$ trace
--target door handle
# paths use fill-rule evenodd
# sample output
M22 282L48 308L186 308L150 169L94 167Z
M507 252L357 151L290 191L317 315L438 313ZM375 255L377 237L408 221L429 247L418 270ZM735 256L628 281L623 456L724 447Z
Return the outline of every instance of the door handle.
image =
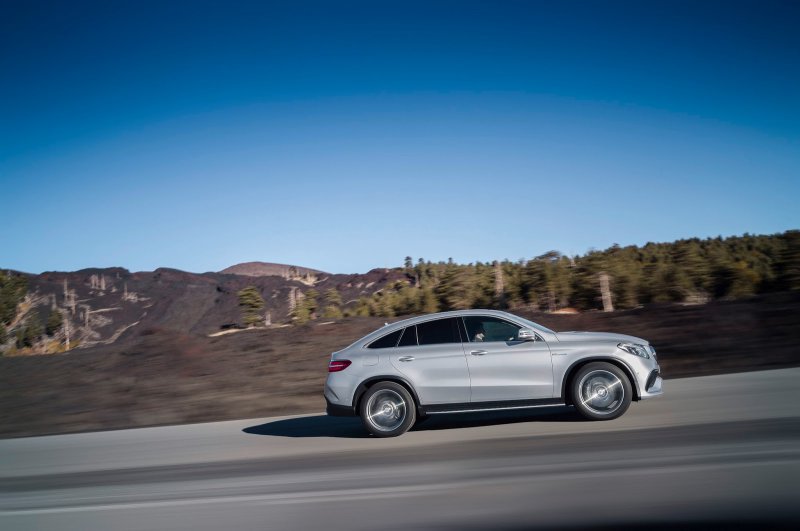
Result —
M409 362L414 360L415 358L412 356L403 356L398 359L401 362Z
M488 351L484 350L473 350L475 351L471 351L470 354L476 356L482 356L488 354Z

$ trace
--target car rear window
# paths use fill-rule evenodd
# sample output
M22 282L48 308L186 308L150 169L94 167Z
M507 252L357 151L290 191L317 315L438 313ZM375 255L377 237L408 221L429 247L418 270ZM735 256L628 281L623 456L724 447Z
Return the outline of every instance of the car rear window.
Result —
M382 337L376 340L369 344L367 348L374 349L391 348L396 346L401 333L402 333L402 329L396 331Z
M400 340L398 345L399 347L412 346L417 346L418 344L417 339L416 326L410 326L403 330L405 330Z

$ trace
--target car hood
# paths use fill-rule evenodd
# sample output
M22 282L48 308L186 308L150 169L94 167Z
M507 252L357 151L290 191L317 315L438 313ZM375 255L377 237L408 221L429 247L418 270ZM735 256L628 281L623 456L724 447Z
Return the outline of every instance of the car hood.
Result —
M593 332L570 331L568 332L557 332L556 334L560 342L572 342L605 341L630 342L642 344L649 344L649 342L638 337L615 333Z

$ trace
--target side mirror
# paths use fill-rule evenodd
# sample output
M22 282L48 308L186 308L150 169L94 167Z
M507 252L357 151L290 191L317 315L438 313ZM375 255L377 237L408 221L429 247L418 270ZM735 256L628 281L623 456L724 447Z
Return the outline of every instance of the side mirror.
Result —
M517 339L521 341L536 341L536 335L534 331L526 328L522 328L518 330Z

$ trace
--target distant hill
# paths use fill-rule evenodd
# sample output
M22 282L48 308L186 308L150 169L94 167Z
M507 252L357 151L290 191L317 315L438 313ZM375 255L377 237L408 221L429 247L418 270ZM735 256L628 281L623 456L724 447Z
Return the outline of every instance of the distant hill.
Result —
M242 263L231 266L221 271L222 274L233 274L237 275L258 277L263 276L279 276L288 279L294 279L312 277L321 278L330 274L318 270L291 265L255 261Z
M45 272L39 275L16 272L8 272L23 277L27 283L27 293L19 305L14 322L9 324L5 342L0 338L0 354L14 348L14 330L33 321L43 325L53 313L61 313L65 323L52 338L45 337L31 348L35 352L57 352L56 345L64 347L68 332L71 347L83 348L120 342L149 329L204 335L243 325L237 293L246 287L255 285L265 302L262 315L274 325L291 322L291 306L311 290L316 290L321 306L329 290L336 290L342 311L354 308L361 297L370 297L389 284L394 285L397 281L411 282L400 269L375 269L364 274L330 274L308 268L255 262L233 266L219 273L193 273L162 267L151 272L131 272L123 268L94 268L71 272Z
M686 239L668 243L648 243L643 246L613 246L603 251L592 250L584 255L565 256L554 250L527 261L460 264L407 259L403 268L375 269L364 274L338 275L298 266L259 262L237 264L217 273L196 274L167 268L133 273L121 268L89 269L73 272L46 272L39 275L0 272L0 352L7 354L60 352L69 341L70 348L116 343L148 327L202 335L239 328L244 324L237 293L253 285L265 302L263 308L257 307L248 319L264 326L355 316L385 317L463 308L506 308L514 310L578 311L634 309L652 303L704 304L716 300L741 299L761 294L800 290L800 231L792 230L779 234Z

